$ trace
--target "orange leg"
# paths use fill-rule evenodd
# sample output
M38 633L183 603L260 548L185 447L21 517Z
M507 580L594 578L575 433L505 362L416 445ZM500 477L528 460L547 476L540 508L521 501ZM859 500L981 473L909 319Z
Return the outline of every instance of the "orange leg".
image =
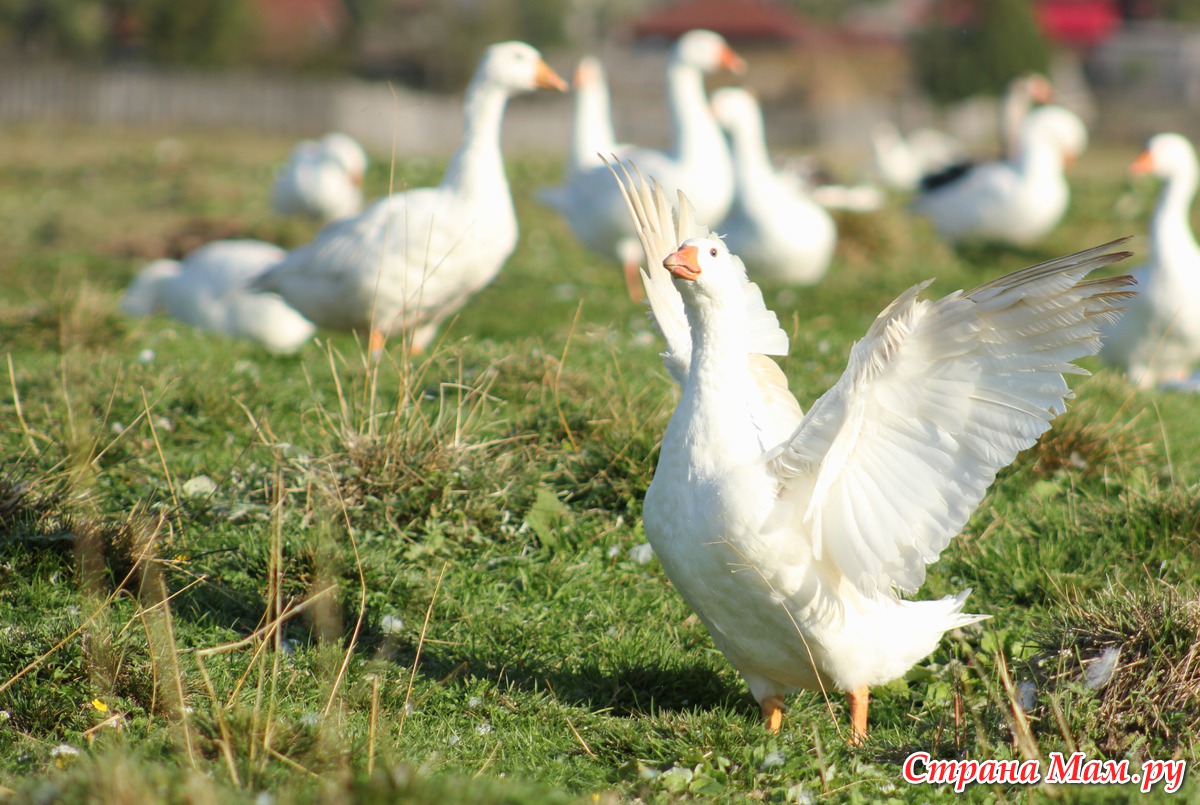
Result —
M761 703L761 710L767 729L772 733L777 734L780 732L783 708L783 698L780 696L770 696Z
M385 343L384 335L376 329L372 328L369 335L369 346L370 354L373 359L377 360L381 357Z
M623 265L624 276L627 286L627 290L632 301L639 302L644 298L644 291L640 275L640 266L638 260L624 260Z
M850 707L852 727L852 733L850 741L851 745L861 745L867 736L867 718L869 699L869 688L865 685L847 693L848 702Z

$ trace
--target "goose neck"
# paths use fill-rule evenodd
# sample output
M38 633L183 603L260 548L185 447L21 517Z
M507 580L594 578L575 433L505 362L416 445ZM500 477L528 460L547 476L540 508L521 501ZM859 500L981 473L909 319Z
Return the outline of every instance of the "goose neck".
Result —
M607 159L616 142L611 118L609 93L604 85L596 83L577 90L575 104L575 126L573 134L573 158L578 169L594 163L597 151Z
M1178 171L1167 179L1161 191L1151 226L1151 248L1160 263L1163 255L1178 253L1180 249L1187 249L1194 253L1198 249L1190 223L1190 208L1197 190L1197 171L1194 166Z
M743 198L752 197L756 189L762 190L774 182L775 174L768 152L761 118L747 118L739 121L731 129L733 157L736 167L735 173L739 196Z
M508 95L504 90L485 82L475 81L468 88L464 105L463 135L460 145L449 164L442 182L442 187L452 187L461 194L471 195L483 189L504 184L504 169L500 146L500 130Z
M680 62L673 61L668 64L668 91L675 136L675 148L680 159L685 162L692 159L703 160L713 153L715 148L723 148L723 136L707 105L703 74L699 69Z

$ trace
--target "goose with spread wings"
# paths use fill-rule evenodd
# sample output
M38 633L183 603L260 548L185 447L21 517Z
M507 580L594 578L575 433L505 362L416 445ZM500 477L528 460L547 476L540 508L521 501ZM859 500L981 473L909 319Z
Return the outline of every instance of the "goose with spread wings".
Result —
M898 678L934 648L946 631L984 618L961 611L968 591L937 600L906 600L898 593L916 591L930 565L963 527L1000 469L1037 440L1072 395L1063 375L1084 372L1071 362L1099 350L1099 329L1115 320L1131 278L1086 279L1092 270L1127 257L1111 243L1010 274L978 288L933 301L920 297L928 282L909 289L888 306L853 348L841 379L804 414L771 357L788 353L788 338L737 257L698 221L682 193L677 216L662 189L626 175L622 187L648 260L642 278L654 322L666 341L664 363L683 391L662 441L660 459L643 505L644 529L671 581L705 624L717 646L745 678L772 732L780 729L783 695L800 688L848 693L855 741L866 736L868 689Z

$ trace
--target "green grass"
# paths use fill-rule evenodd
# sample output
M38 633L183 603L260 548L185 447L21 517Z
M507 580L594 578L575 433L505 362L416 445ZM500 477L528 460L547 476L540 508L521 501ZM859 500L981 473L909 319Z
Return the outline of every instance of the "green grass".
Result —
M273 217L266 206L271 171L290 145L280 138L137 135L49 128L0 133L0 451L0 794L21 801L251 801L267 790L279 801L525 802L950 800L952 791L904 784L899 765L911 751L983 759L1081 749L1096 758L1197 758L1200 735L1200 398L1138 391L1094 361L1069 412L1000 478L964 532L931 569L923 597L975 588L968 608L994 616L981 629L949 638L905 679L874 692L869 743L848 748L844 702L804 693L791 698L780 736L766 734L748 692L654 562L638 563L641 503L675 397L642 311L628 303L618 271L578 248L560 222L533 202L534 190L559 178L550 160L516 159L509 166L523 238L500 278L461 312L430 357L411 362L397 354L372 369L352 335L329 333L285 359L161 320L125 321L115 307L123 287L144 261L232 234L297 245L314 227ZM851 344L898 292L931 275L939 294L1143 228L1147 212L1127 220L1113 212L1131 150L1097 148L1081 164L1069 220L1035 251L949 250L896 207L841 222L843 238L829 279L814 289L765 289L794 341L784 367L805 406L837 379ZM1127 792L972 787L974 801L1127 796ZM1094 692L1079 682L1089 662L1112 645L1123 652L1112 682ZM420 160L396 165L396 188L435 182L442 165ZM1012 689L1022 681L1038 685L1027 723L1013 718ZM388 191L389 166L371 166L370 194Z

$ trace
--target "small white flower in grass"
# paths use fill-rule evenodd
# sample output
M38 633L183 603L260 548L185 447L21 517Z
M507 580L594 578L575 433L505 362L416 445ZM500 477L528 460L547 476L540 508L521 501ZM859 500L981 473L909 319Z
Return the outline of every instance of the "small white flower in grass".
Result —
M782 751L777 750L771 752L766 755L760 765L760 770L765 771L784 765L786 758Z
M619 556L621 550L620 546L614 544L607 549L606 554L609 559L613 559Z
M173 422L169 419L163 416L155 416L152 421L156 430L166 432L171 432L174 428Z
M290 655L294 654L298 646L298 644L293 639L283 639L280 643L280 647L284 655Z
M657 346L658 342L658 338L655 333L648 331L641 331L633 336L632 341L634 345L640 347Z
M10 712L6 710L0 710L0 722L6 721L10 720L12 716Z
M123 433L126 429L126 425L123 423L118 421L114 421L110 426L111 432L115 435L119 435Z
M813 805L815 801L814 797L807 790L803 784L796 784L787 789L785 796L785 801L797 805Z
M415 711L415 707L411 701L406 701L403 706L403 712L405 716L412 715Z
M139 363L146 364L153 362L155 360L156 354L153 349L145 348L137 355L137 360Z
M460 736L456 734L451 734L448 739L448 743L451 747L455 746L459 744L461 740Z
M885 794L889 794L893 793L896 789L895 784L889 781L882 784L879 789L881 793Z
M606 635L611 638L617 638L619 635L619 633L615 626L610 626L606 631Z
M320 714L314 711L305 714L299 718L299 723L305 726L313 727L319 724L321 720Z
M381 619L380 626L381 631L387 635L396 635L402 633L405 625L403 619L394 615L388 614Z
M274 795L270 791L264 790L259 792L254 801L256 805L274 805L276 800Z
M53 757L57 757L72 758L77 756L81 753L79 749L69 744L63 743L51 749L49 754Z
M481 736L485 736L489 734L493 731L493 727L487 722L483 722L475 728L476 733Z
M481 697L475 696L471 696L468 701L468 707L474 708L480 705L482 701Z
M655 557L655 553L653 548L649 542L630 548L629 553L629 558L636 563L640 565L645 565L652 561Z
M212 495L217 489L217 484L208 476L203 474L192 477L183 484L182 489L183 493L189 497L206 497Z

